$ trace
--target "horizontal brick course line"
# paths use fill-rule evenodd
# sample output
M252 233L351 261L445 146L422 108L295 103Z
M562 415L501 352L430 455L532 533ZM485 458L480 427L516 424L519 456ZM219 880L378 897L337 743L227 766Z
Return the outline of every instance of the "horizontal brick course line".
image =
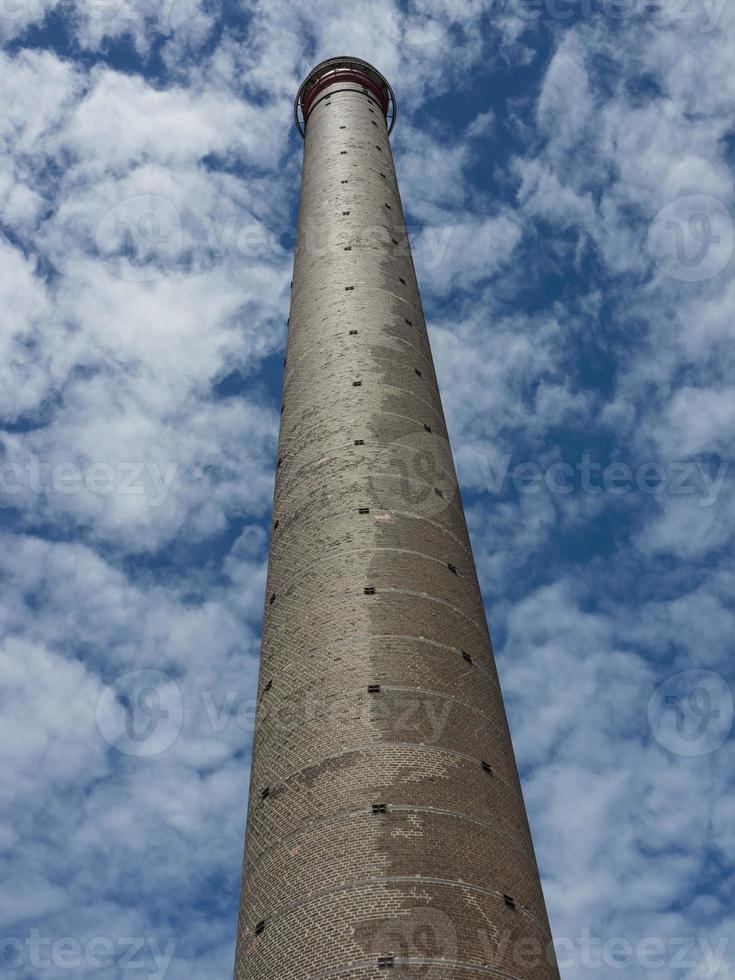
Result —
M297 307L288 322L284 355L286 359L286 368L298 364L304 356L322 354L329 356L329 363L339 356L340 348L333 345L340 341L357 346L354 337L369 338L387 343L403 341L407 347L413 347L413 341L421 343L427 334L416 312L413 321L403 315L403 310L381 309L378 323L368 316L368 310L353 302L354 309L347 312L339 306L318 320L306 315ZM341 238L334 240L339 248L335 257L349 255L362 256L360 248L370 249L368 244L361 245L353 239ZM433 356L427 341L423 356L429 358ZM306 322L303 326L298 326L294 321L303 316ZM292 365L288 363L288 345L292 345L290 351ZM349 335L349 329L359 330L356 335ZM345 242L350 247L347 254L344 250ZM351 298L359 300L360 296Z
M453 509L459 516L463 522L465 521L463 508L457 505L456 501L462 502L459 489L454 473L451 477L452 488L456 491L449 500L445 498L444 509ZM403 476L395 476L389 473L369 471L367 475L371 478L375 478L380 477L386 479L403 480ZM443 469L442 472L447 473Z
M369 355L370 359L377 362L388 361L395 365L395 358L388 354L375 354L369 345L359 345L356 341L353 345L360 353ZM386 343L390 340L394 339L395 335L376 330L370 334L365 332L369 328L363 327L363 334L358 332L357 336L362 338L371 337L377 341ZM295 359L292 370L296 370L300 362L305 358L320 353L319 348L312 347ZM324 366L338 363L341 358L341 351L337 351L329 360L319 360L320 365ZM409 344L412 350L416 352L425 361L433 367L432 361L417 348ZM424 377L424 381L431 382L432 391L438 395L438 388L433 382L433 378ZM330 339L334 340L345 334L343 329ZM284 391L289 387L287 379L284 383ZM348 327L347 329L359 329L359 327ZM407 360L409 355L404 354ZM325 344L324 350L328 349Z
M292 342L304 347L304 351L297 356L295 348L291 354L293 364L286 362L287 376L289 367L297 366L304 357L321 353L333 353L335 359L338 355L333 346L334 342L345 336L349 337L349 329L358 329L358 334L353 336L391 343L402 343L405 348L414 351L434 367L433 357L429 347L419 347L413 342L426 336L426 331L419 319L407 324L404 317L386 311L384 318L377 324L358 316L346 323L343 315L333 315L326 323L322 322L315 325L298 327L291 318L287 334L287 344L293 336L300 338ZM360 244L353 241L350 246L353 253L360 248ZM338 243L343 251L345 239L340 239ZM371 246L364 245L365 250ZM288 354L287 348L283 356ZM356 342L346 341L352 343L357 346ZM299 315L295 312L294 317Z
M376 513L386 513L409 517L419 520L423 520L435 527L441 529L458 544L459 548L467 554L469 559L472 560L471 552L469 548L464 544L453 534L451 530L427 517L409 511L393 510L395 509L385 510L381 509Z
M449 474L445 469L441 471L451 482L451 486L447 493L453 490L450 496L445 495L442 510L450 509L464 522L464 509L456 505L455 500L461 501L456 479L453 474ZM368 470L366 474L363 468L359 473L354 473L355 476L367 477L371 479L396 480L406 480L401 474L396 474L380 471ZM293 489L290 481L287 485L282 479L276 483L276 493L273 503L273 514L277 512L281 497L291 494ZM334 463L344 464L344 459L336 455L325 457L320 462L325 462L327 458ZM371 487L363 491L365 505L370 504L369 494L377 492ZM295 479L297 473L313 463L307 462L300 465L295 473L291 474L291 482ZM350 470L354 472L357 468L357 463ZM408 438L410 434L406 433L404 438ZM299 501L298 495L295 500ZM278 512L283 516L283 512Z
M312 267L319 267L327 260L343 258L345 246L349 246L353 254L351 259L362 258L369 264L375 263L376 270L380 268L378 256L385 247L389 238L392 244L396 230L392 225L383 225L377 217L367 228L354 229L345 222L331 226L329 236L318 239L317 245L301 253L305 267L301 274L303 278ZM324 333L324 324L333 321L335 326L344 323L344 311L338 317L334 307L329 307L320 320L316 320L300 309L297 303L294 308L294 315L288 326L303 339L303 343L311 343L311 349L318 349L317 343L309 338L327 339L341 336L340 332ZM370 322L362 317L363 309L359 305L356 311L353 307L352 313L361 315L358 323L379 333L388 322L405 329L410 327L414 335L425 334L422 322L418 320L406 325L403 318L395 320L395 313L386 308L380 322ZM410 268L410 258L404 255L393 256L397 269ZM344 203L331 202L335 212L340 207L352 206L350 199L345 196L340 198ZM314 289L313 283L305 288ZM395 247L402 247L400 241Z
M392 239L396 231L401 235L400 222L384 223L385 214L380 211L380 216L376 215L376 221L369 226L371 231L386 231L388 239ZM308 244L304 246L297 245L294 256L297 260L306 253L307 259L306 269L301 271L301 277L310 279L309 273L312 267L308 263L310 248ZM365 229L361 227L357 228L351 227L349 223L335 224L329 231L333 231L339 226L339 233L344 232L345 235L363 233ZM292 318L290 326L299 326L303 315L305 322L304 329L308 328L311 318L303 314L297 307L294 314L299 314L298 318ZM350 168L345 171L354 179L353 188L359 187L358 182L361 178L351 173ZM326 252L319 255L314 255L311 262L315 262L326 257ZM387 246L387 239L376 239L377 244ZM313 282L308 282L308 288L313 289L317 288ZM381 170L377 169L368 172L374 175L379 174ZM403 242L408 245L408 236L406 231ZM410 254L404 257L410 262ZM334 237L334 241L345 241ZM382 178L378 178L381 182L378 186L382 186ZM363 187L369 182L365 180ZM293 305L298 307L298 303Z
M413 435L419 434L420 435L425 431L423 427L423 421L410 416L366 406L364 412L371 415L380 415L395 418L400 418L416 424L417 428L415 432L406 432L397 438L386 443L376 445L390 446L409 438ZM459 497L459 491L456 476L453 468L451 472L440 466L442 474L443 472L456 490L454 497ZM285 450L285 444L289 442L293 437L293 433L289 433L283 444L279 436L278 451ZM324 450L328 453L339 451L339 447L335 445ZM391 478L393 474L387 473L375 474L371 473L368 475L373 476L377 475ZM443 439L448 445L449 439L441 433L432 433ZM298 455L298 450L295 456L293 453L282 457L284 460L288 458L295 459ZM296 473L305 466L311 464L309 462L300 465ZM336 462L343 463L343 459L334 456ZM451 500L447 502L446 506L450 506L452 502ZM313 428L313 425L306 428ZM316 426L321 423L315 423ZM330 457L326 456L325 459Z
M454 542L467 555L468 560L472 560L470 549L450 530L444 525L432 520L427 516L408 511L381 508L377 508L368 515L360 515L361 519L372 526L377 524L375 519L378 514L387 514L409 518L422 521L441 531ZM295 520L287 525L282 522L289 519L283 515L279 520L279 526L278 533L273 534L271 540L271 547L274 548L282 539L287 537L290 531L299 527L299 522ZM339 518L354 512L354 506L345 511L336 513ZM312 502L315 506L321 506L319 498L315 498ZM298 511L302 514L308 503ZM366 518L373 518L367 521Z
M263 916L268 923L274 923L284 916L302 907L326 898L346 892L373 886L385 886L405 884L432 885L454 888L465 889L504 903L503 893L477 885L458 880L418 875L397 875L395 876L374 876L348 883L343 883L333 888L316 890L309 893L307 897L300 897L294 901L283 905ZM515 911L532 921L544 933L546 924L540 922L532 912L517 904Z
M447 510L451 508L455 514L459 517L462 524L465 525L464 509L456 504L455 500L461 502L461 498L457 484L456 478L452 475L451 480L453 487L456 491L450 498L444 497L444 503L443 510ZM273 511L274 517L277 513L280 520L285 520L283 512L278 510L275 504L279 503L279 498L291 493L292 487L289 485L282 488L278 485L276 497L273 502ZM369 471L368 473L360 472L361 476L367 475L369 477L377 479L379 477L384 480L404 480L403 476L390 473ZM364 500L365 506L372 502L367 498L369 494L376 491L366 490ZM390 509L383 512L382 508L376 508L376 512L391 513ZM394 511L398 514L405 513L411 513L408 511ZM444 525L436 523L440 527L444 527ZM452 533L446 527L447 533ZM335 456L335 462L339 461ZM443 474L448 471L442 470Z
M502 736L505 735L505 730L493 722L489 714L458 698L453 694L449 694L445 692L414 686L393 685L388 682L380 681L381 693L395 692L408 693L418 693L452 701L464 708L475 713L485 719L488 726ZM362 695L375 698L376 694L368 694L365 684L358 687L339 690L342 695ZM277 702L277 692L274 692L274 702ZM298 690L298 685L294 685L291 690ZM278 676L283 679L283 673ZM461 676L466 679L467 674ZM322 683L322 690L325 690Z
M425 324L425 316L420 301L417 301L415 296L404 296L397 294L391 292L384 287L376 286L375 288L369 287L369 294L373 293L377 296L382 297L388 295L405 306L409 307L410 310L421 317L422 322ZM408 291L415 293L416 286L415 282L405 286ZM310 320L310 314L305 311L304 316ZM369 295L364 290L362 296Z
M502 736L506 735L504 729L496 724L488 713L457 697L453 694L431 689L413 686L393 685L385 682L381 682L382 692L386 692L417 693L443 699L452 701L459 706L478 715L486 720L488 727L492 729ZM363 690L363 688L355 689L355 693Z
M398 553L412 556L433 562L444 567L448 574L452 574L456 578L473 583L473 580L458 568L455 576L447 567L449 563L448 559L440 558L410 549L393 546L373 546L369 544L361 547L348 547L330 546L327 550L331 561L335 555L344 556L363 553L370 558L384 552ZM287 586L290 580L287 576L278 583L281 591ZM303 577L302 571L296 571L295 577Z
M494 825L470 815L444 808L414 804L389 804L392 811L399 812L413 812L445 815L461 821L469 822L489 830L506 840L523 853L533 868L536 868L536 862L533 854L511 835L497 829Z
M380 586L376 588L376 596L383 594L394 594L411 596L417 598L422 598L439 604L451 609L467 622L476 630L484 635L487 633L487 624L483 622L483 626L478 625L476 621L450 602L437 596L433 596L427 593L421 592L389 586Z
M458 704L484 718L489 728L502 736L507 736L507 730L502 726L492 721L492 716L457 696L457 692L465 695L468 691L468 683L474 680L472 672L469 670L455 678L453 686L444 692L437 690L418 687L395 685L383 680L379 682L384 691L390 691L413 692L454 701ZM276 704L280 704L281 700L278 695L280 690L285 698L289 695L304 691L303 685L300 686L298 677L293 683L287 672L282 671L278 674L279 684L279 689L273 691L271 696ZM361 692L367 696L366 684L358 688L352 688L345 690L339 689L339 693L346 694L357 694ZM321 693L328 690L322 681L313 681L319 684ZM479 688L475 687L476 693L481 693ZM370 673L365 669L366 676ZM298 660L293 666L298 666Z
M297 664L300 659L312 656L315 652L346 644L352 644L356 641L393 639L398 640L407 640L412 642L421 643L441 649L448 650L457 655L462 656L461 648L453 647L425 637L407 634L351 634L349 640L343 638L314 646L303 651L300 657L296 658L291 654L287 665ZM499 694L500 689L491 671L483 668L482 664L475 661L475 666L490 682ZM275 659L275 653L260 657L264 665L269 664ZM492 656L491 650L483 650L482 654L474 654L473 656L485 656L489 658Z
M286 391L293 372L297 371L300 361L313 354L320 348L315 347L305 351L297 357L286 353L287 361L287 369L284 373L284 391ZM366 338L375 337L388 339L395 335L385 334L371 326L361 326L362 333L358 333L358 337ZM424 360L435 371L434 363L431 356L409 342L407 338L402 338L408 347ZM327 338L334 339L344 334L344 327L333 335L326 335ZM347 326L346 330L359 328Z
M300 823L296 830L279 840L273 848L263 848L257 858L251 861L246 853L245 867L249 873L255 870L262 860L267 857L279 846L285 846L291 841L324 825L350 821L360 816L375 817L371 809L364 808L359 810L341 811L320 818ZM537 870L535 860L523 845L510 835L498 830L495 825L458 812L433 807L402 804L389 804L389 813L420 813L444 816L474 824L510 843L527 859L533 871Z
M346 418L342 420L346 423L354 421L354 425L364 425L366 415L373 416L377 415L403 419L416 424L418 432L424 432L424 420L416 418L399 413L386 411L382 409L365 406L360 413L359 409L353 419ZM313 441L300 445L293 453L287 454L284 447L283 460L292 459L305 449L311 449L314 445ZM312 429L324 426L324 419L315 422L301 428L298 434L300 439ZM377 447L394 445L397 440L393 439L386 442L375 442L371 444ZM433 408L432 413L444 423L444 418ZM290 442L294 437L294 433L289 431L286 442ZM434 433L448 442L448 438L441 432ZM396 389L407 394L412 394L404 389ZM407 433L403 438L409 438L412 433ZM423 399L415 399L415 401L423 403ZM350 437L345 433L346 441ZM344 444L349 447L349 441Z
M381 395L392 395L397 398L406 398L413 404L425 405L437 417L444 423L443 409L436 399L422 397L423 393L430 395L435 393L436 389L431 380L424 377L420 381L417 375L413 374L413 365L406 365L406 373L415 387L405 387L394 381L383 382L375 374L371 374L372 367L370 358L366 358L359 366L350 351L350 369L365 382L374 383L374 388L369 388L365 394L369 395L379 388ZM362 407L357 405L353 410L361 414L368 410L372 413L398 417L416 421L412 416L367 405ZM324 407L318 398L306 399L302 396L299 404L305 407L319 405ZM283 400L288 404L289 400L289 386L284 386ZM304 387L303 383L292 382L292 387L303 392ZM344 395L348 394L347 376L342 378L345 390ZM336 420L332 415L332 420L342 422L342 415ZM423 381L425 392L421 392L421 381ZM321 379L313 378L314 383L318 383ZM290 394L292 404L295 395ZM342 371L344 365L337 365Z
M462 961L447 960L439 958L432 959L426 958L395 956L395 967L417 965L427 965L446 966L452 969L475 971L490 976L500 977L504 980L525 980L517 975L491 967ZM309 974L306 980L327 980L342 973L347 970L366 969L373 971L376 969L376 958L352 961L333 967L326 971L322 971L317 974Z
M408 397L413 404L426 407L434 418L438 418L444 427L446 427L444 416L440 406L433 402L422 397L415 391L409 388L405 388L391 382L385 384L381 383L381 391L390 394L394 393L399 396ZM364 418L366 411L373 415L383 415L391 417L402 418L418 423L419 428L423 428L424 420L417 420L412 416L408 416L401 413L388 411L369 405L362 407L358 417ZM370 381L372 376L368 373L360 373L363 381ZM324 425L322 420L301 430L306 431L316 425ZM369 364L362 364L363 371L369 371ZM285 404L288 405L288 392L284 391ZM301 404L307 406L315 403L306 401ZM348 420L340 418L340 422ZM289 439L293 437L289 432ZM412 378L418 377L412 374ZM431 390L435 390L432 385ZM448 438L444 436L447 442Z
M423 320L423 310L417 303L414 295L403 295L391 291L391 289L381 284L372 285L362 282L362 287L361 296L368 296L373 294L381 298L388 296L394 300L409 306L412 310L420 311ZM417 287L413 274L412 275L413 281L407 281L405 287L408 294L415 294ZM309 283L308 286L301 287L300 283L295 283L293 291L294 300L298 299L298 294L301 288L315 289L313 283ZM305 316L309 317L308 304L306 308Z
M279 509L284 501L288 501L288 495L293 492L294 481L298 486L297 476L306 467L313 465L313 460L300 465L296 471L289 475L288 482L283 479L277 482L273 508L273 512L283 513L282 509ZM444 510L451 509L465 523L464 511L461 506L461 498L455 476L442 469L455 492L448 497L444 496ZM402 475L395 475L387 472L365 471L361 468L359 476L377 479L401 481L405 479ZM328 459L335 464L343 465L344 459L339 457L335 447L335 455L326 457L319 462L324 462ZM362 460L359 465L372 462L370 460ZM339 475L344 475L344 470L340 469ZM406 433L402 438L408 438L410 434ZM367 494L376 492L373 490L367 490ZM371 503L366 498L365 503ZM355 471L358 464L354 466Z
M331 760L340 759L347 755L360 754L366 755L389 749L398 749L407 748L423 752L439 752L457 758L466 760L477 766L478 773L489 779L493 779L500 783L514 795L520 802L523 809L523 800L517 788L513 786L496 771L491 775L481 768L481 759L459 751L440 746L403 740L395 741L365 742L345 747L341 752L333 753L311 760L306 764L278 781L269 784L269 788L272 794L286 786L293 780L305 772Z
M352 260L359 256L372 260L372 244L386 246L386 240L376 236L384 234L392 240L397 231L395 225L382 223L378 217L369 227L375 238L356 239L349 237L361 233L362 229L356 229L337 217L337 208L347 205L347 200L342 206L335 201L330 203L330 212L337 218L330 229L331 237L320 240L319 247L322 251L305 254L304 261L306 268L294 282L293 292L306 291L306 304L294 303L294 316L300 318L288 324L292 328L303 319L303 325L299 331L305 342L313 335L321 337L329 336L320 333L319 328L326 321L344 322L345 317L356 315L361 319L365 310L360 298L371 294L388 295L407 303L406 297L398 297L384 289L385 274L378 263L368 262L369 267L360 272L362 277L354 282L362 287L360 296L351 298L353 302L349 312L335 303L321 310L322 317L317 321L309 308L308 297L318 295L319 287L312 282L309 273L318 270L326 260L343 256L344 242L352 242L353 250L361 245L363 249L352 256ZM408 256L396 256L394 260L396 272L392 274L396 282L403 277L398 275L399 271L413 276L413 268ZM411 327L416 334L427 338L423 315L421 320L413 320L404 327ZM383 304L382 311L385 322L401 323L402 317L395 319L396 311ZM341 289L345 282L334 279L334 286ZM328 249L330 245L335 245L334 253ZM305 284L301 284L301 278L307 280Z
M379 101L370 92L355 88L347 88L333 89L329 86L324 95L320 96L309 108L309 118L313 115L315 109L323 102L339 94L351 94L366 97L377 106L380 111L380 115L385 122L385 115ZM355 81L355 85L360 84Z

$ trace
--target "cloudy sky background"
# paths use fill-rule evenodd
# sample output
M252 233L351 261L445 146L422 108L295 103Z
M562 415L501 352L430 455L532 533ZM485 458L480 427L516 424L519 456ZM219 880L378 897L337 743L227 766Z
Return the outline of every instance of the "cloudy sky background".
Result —
M399 96L394 151L456 457L564 978L735 978L735 753L730 732L733 680L733 427L735 6L731 0L490 0L293 4L280 0L0 0L0 131L1 479L0 832L0 974L27 980L75 977L223 980L231 977L251 735L246 719L255 686L301 149L290 108L298 84L314 62L339 52L368 58L387 75ZM137 703L142 713L170 712L152 739L137 742L119 731L121 705L142 676L161 700Z

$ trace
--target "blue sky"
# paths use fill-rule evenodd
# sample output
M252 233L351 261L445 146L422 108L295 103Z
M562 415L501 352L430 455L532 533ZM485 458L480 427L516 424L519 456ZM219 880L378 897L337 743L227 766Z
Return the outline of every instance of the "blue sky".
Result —
M1 0L0 248L3 319L0 383L1 654L0 977L211 980L231 976L293 241L302 146L290 119L294 92L314 62L341 52L367 58L390 78L400 107L392 143L455 454L564 978L732 979L735 975L735 753L733 749L733 427L735 7L726 0L472 0L348 4L186 0Z

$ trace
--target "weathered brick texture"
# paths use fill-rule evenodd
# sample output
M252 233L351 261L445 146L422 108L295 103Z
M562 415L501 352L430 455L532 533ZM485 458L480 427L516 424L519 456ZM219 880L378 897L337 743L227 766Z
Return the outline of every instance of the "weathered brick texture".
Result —
M394 976L471 979L495 976L548 980L558 977L541 888L449 443L397 185L384 109L371 87L339 73L321 90L308 115L277 471L235 976L236 980L308 980ZM372 67L347 59L314 70L302 93L332 68L348 66L384 86Z

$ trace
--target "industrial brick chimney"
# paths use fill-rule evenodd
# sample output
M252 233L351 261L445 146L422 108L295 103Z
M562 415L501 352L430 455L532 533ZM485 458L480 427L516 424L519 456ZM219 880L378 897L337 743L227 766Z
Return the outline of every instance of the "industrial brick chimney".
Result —
M391 976L472 979L558 977L541 886L446 429L389 141L397 107L391 87L377 70L358 58L340 57L319 64L300 86L295 117L305 145L269 562L235 980L339 980Z

